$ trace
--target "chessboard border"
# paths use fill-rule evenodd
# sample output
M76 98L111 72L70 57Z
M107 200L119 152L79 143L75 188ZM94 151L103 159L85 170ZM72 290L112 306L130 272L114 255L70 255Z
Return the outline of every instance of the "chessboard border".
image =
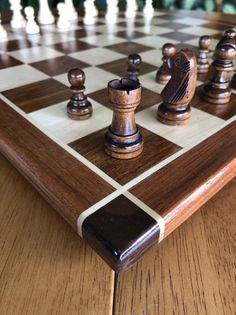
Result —
M186 147L167 159L141 175L122 186L82 156L78 159L78 153L59 142L55 141L26 115L5 97L0 94L0 108L1 112L0 123L0 151L58 212L72 227L79 235L83 237L110 266L116 271L127 269L131 266L155 244L159 242L173 231L236 175L236 117L233 117L207 135L201 142L191 147ZM154 19L180 20L184 18L194 17L198 19L206 19L206 23L218 23L235 25L235 16L214 13L180 10L171 12L160 9ZM186 173L179 172L178 176L167 177L162 175L167 173L172 174L179 166L184 169L184 165L191 165L190 172ZM155 183L155 196L148 199L145 195L146 188L150 180ZM4 15L4 22L9 21L11 14ZM158 205L159 200L165 209L160 209ZM171 203L167 194L173 195ZM197 177L193 185L190 179ZM142 13L138 12L137 16L141 17ZM120 213L117 217L117 208ZM124 17L122 12L119 17Z
M236 174L236 120L232 119L225 123L224 127L156 172L151 174L128 190L119 185L115 187L96 172L75 158L61 146L48 137L19 112L1 100L0 105L1 114L0 141L0 151L79 234L84 237L102 258L116 271L128 269L156 243L160 241L170 233L233 178ZM140 197L134 194L134 190L139 190L138 186L153 176L158 176L159 172L169 172L170 168L187 165L192 164L190 173L182 175L181 183L184 189L189 186L179 199L177 195L175 202L165 209L164 213L157 213ZM192 188L189 178L196 176L196 167L200 165L204 165L199 181ZM217 163L213 166L206 163L204 151L208 157L217 155ZM174 181L169 183L168 190L172 191L179 190L178 176ZM127 213L126 219L121 219L125 216L117 215L117 208ZM135 230L132 224L133 220L140 223ZM97 207L91 213L89 209L94 207L94 203ZM110 224L104 224L106 218ZM199 153L196 160L195 152ZM156 194L160 193L157 188ZM80 228L78 222L82 223ZM27 144L31 142L31 147ZM115 212L111 212L113 207ZM125 235L124 240L121 235Z

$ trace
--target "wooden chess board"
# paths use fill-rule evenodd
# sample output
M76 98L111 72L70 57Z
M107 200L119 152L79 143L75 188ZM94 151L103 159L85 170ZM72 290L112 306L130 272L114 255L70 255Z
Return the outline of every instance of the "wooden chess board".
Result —
M0 41L0 112L0 150L12 163L53 206L60 214L95 250L115 271L126 269L138 260L147 250L167 236L236 175L236 91L234 91L230 103L223 106L210 105L200 100L197 93L192 102L192 116L188 125L174 127L161 124L156 118L157 108L161 100L160 93L164 86L155 82L156 69L161 65L161 46L168 41L176 44L177 49L188 47L196 51L200 35L212 35L212 50L226 28L234 26L230 21L218 21L214 18L203 18L195 17L183 12L174 13L156 12L151 22L146 22L140 12L133 21L127 21L121 13L116 25L107 25L103 16L99 17L96 25L83 27L82 22L72 25L72 30L61 32L54 26L42 27L40 35L28 36L23 32L13 32L8 25L8 41ZM144 150L142 155L132 160L115 160L104 153L104 134L112 119L112 112L107 95L107 84L109 80L126 76L126 60L129 53L139 53L143 61L139 78L142 85L142 100L136 114L136 121L140 128L144 139ZM84 121L73 121L66 116L66 105L71 95L67 78L67 70L75 67L81 67L86 75L86 93L93 106L94 112L91 119ZM205 79L201 78L197 83L199 87Z

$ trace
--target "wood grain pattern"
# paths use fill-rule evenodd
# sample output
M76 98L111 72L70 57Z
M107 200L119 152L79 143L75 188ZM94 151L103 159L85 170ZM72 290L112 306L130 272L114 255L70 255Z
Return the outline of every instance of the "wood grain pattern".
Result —
M63 84L53 79L47 79L33 83L23 86L5 91L2 94L10 100L16 105L27 113L29 113L60 102L68 100L71 95L71 93L67 87Z
M122 78L123 77L127 77L127 58L123 58L114 61L105 63L100 65L98 65L98 67L106 71L113 73L118 76ZM156 67L152 65L142 61L139 73L139 75L143 75L156 70Z
M121 43L113 45L106 46L107 49L110 49L116 52L123 54L128 55L132 53L139 53L150 50L153 48L143 45L133 42L123 42L125 43ZM141 25L142 27L142 24Z
M83 224L83 236L89 243L116 272L127 269L135 263L152 245L156 243L159 238L160 232L160 228L156 221L149 215L126 197L121 195L110 202L97 211L87 217Z
M112 271L95 253L86 243L79 238L65 222L15 169L0 155L0 218L0 297L0 314L54 315L76 314L80 315L89 314L112 315L112 304L114 275Z
M72 40L70 41L59 43L54 44L49 47L53 47L52 48L66 54L74 53L75 52L86 50L91 48L95 48L96 46L88 44L79 40Z
M163 34L160 35L160 36L174 40L181 41L186 41L199 37L195 34L189 34L181 32L175 31L177 32L171 32Z
M236 274L235 261L235 225L232 219L235 215L235 203L236 181L235 179L221 191L167 238L150 252L132 268L127 272L120 273L117 280L115 298L114 315L128 315L132 314L143 315L171 314L182 315L196 314L207 315L230 315L235 314L236 307L235 300L235 278Z
M70 144L72 148L80 153L114 179L121 184L125 184L148 169L181 149L180 147L169 141L153 133L146 129L139 126L139 128L144 140L144 149L142 154L138 157L129 161L124 161L112 158L105 154L103 147L104 143L106 128L82 138Z
M0 152L8 158L11 162L53 206L72 227L76 230L76 222L78 217L81 213L92 205L112 192L114 189L97 175L63 149L12 109L1 101L0 104L1 115L0 138Z
M9 67L13 67L19 65L23 64L22 63L22 62L6 54L2 53L1 52L0 61L0 69L4 69Z
M63 56L55 58L54 58L36 62L29 64L33 67L51 76L56 76L63 73L67 73L69 70L77 67L82 69L90 65L86 64L86 63L76 59L69 56Z
M117 32L116 35L117 36L122 38L131 39L145 37L146 35L147 34L137 31L130 32L130 30L126 29L127 30Z
M15 39L17 40L12 40L7 42L7 44L4 42L0 42L0 51L9 52L21 49L35 47L33 46L38 46L37 44L32 41L31 41L27 39Z
M226 120L232 117L236 114L236 94L234 93L231 94L231 98L229 103L227 104L220 105L214 104L210 104L207 102L201 99L199 95L199 90L201 89L202 85L198 87L197 87L195 95L191 103L191 106L195 107L201 110L210 114Z
M165 237L167 236L193 213L236 175L236 121L229 125L211 137L207 139L192 149L132 188L131 192L150 207L163 217L166 223ZM164 174L169 174L169 176L164 176ZM149 187L148 191L145 187ZM183 168L185 171L183 174Z

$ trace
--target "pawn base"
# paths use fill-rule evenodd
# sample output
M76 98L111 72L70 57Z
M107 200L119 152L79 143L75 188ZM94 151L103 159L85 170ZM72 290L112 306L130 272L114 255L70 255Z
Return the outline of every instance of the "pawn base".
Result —
M130 159L134 158L138 156L142 153L143 149L143 140L138 128L135 134L128 136L119 136L114 134L109 128L105 136L105 142L104 149L106 153L110 156L114 158L121 159Z
M163 103L158 107L157 115L157 119L164 124L175 126L178 125L183 125L187 124L189 119L191 116L191 108L188 104L187 108L178 110L174 110L169 108Z
M67 114L70 119L77 120L85 120L91 117L93 112L92 107L93 106L89 103L85 106L74 106L69 103L67 107Z
M203 87L200 91L200 97L205 101L213 104L220 105L229 103L231 95L231 90L230 88L222 89L217 89L208 84L204 86Z

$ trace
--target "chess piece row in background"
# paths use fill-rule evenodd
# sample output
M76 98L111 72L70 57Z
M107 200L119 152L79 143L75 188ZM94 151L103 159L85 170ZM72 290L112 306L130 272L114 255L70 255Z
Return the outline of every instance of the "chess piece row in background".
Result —
M236 32L232 29L226 30L224 35L217 45L214 52L214 60L210 66L208 59L209 49L211 42L211 38L207 35L201 36L199 40L199 48L196 56L197 62L197 73L200 78L209 79L207 85L206 83L200 93L203 100L215 104L226 104L230 102L231 92L230 79L234 68L233 61L236 55ZM176 46L170 43L166 43L162 49L163 58L162 59L163 63L156 74L156 83L165 84L171 79L171 73L170 60L176 53ZM236 74L234 74L232 78L232 84L235 85L234 81L236 80Z
M56 20L49 7L48 0L39 0L39 9L37 17L38 24L46 25L56 23L59 29L69 29L71 22L77 21L78 17L78 14L73 4L73 0L66 0L57 4L58 19ZM28 7L24 8L25 18L22 12L21 0L9 0L10 2L12 13L11 26L13 29L26 28L26 32L29 34L35 34L39 33L40 29L36 21L33 7ZM84 10L85 12L83 20L84 24L89 25L95 24L98 13L98 9L96 8L94 0L84 0ZM118 0L107 0L107 11L105 17L109 23L115 23L119 12ZM125 16L128 18L134 18L138 8L135 0L129 0L126 7ZM152 5L152 1L147 0L143 12L145 16L152 17L154 13L154 9ZM0 38L7 38L7 32L1 24L1 18L0 21Z

